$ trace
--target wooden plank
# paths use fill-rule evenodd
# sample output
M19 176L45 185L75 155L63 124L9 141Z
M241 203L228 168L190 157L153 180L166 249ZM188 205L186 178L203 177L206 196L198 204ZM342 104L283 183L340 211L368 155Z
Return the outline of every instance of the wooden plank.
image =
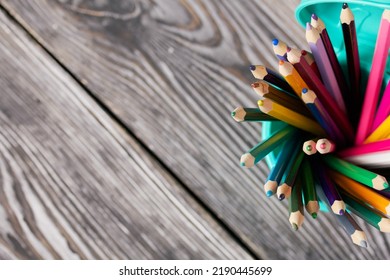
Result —
M246 251L196 202L183 189L145 150L116 125L74 80L23 31L0 12L0 126L0 258L55 259L65 258L110 259L234 259L250 258Z
M306 47L303 30L294 20L294 10L299 1L246 0L242 1L117 1L3 1L4 7L26 28L111 110L200 198L235 232L259 255L265 258L302 259L311 258L336 259L389 258L388 237L368 228L371 247L367 250L362 250L351 243L330 214L320 215L317 220L307 220L299 232L291 232L288 222L286 204L266 199L261 188L268 170L264 162L252 170L244 170L239 167L239 156L260 140L260 124L235 124L228 114L238 105L256 106L256 98L249 85L253 80L247 66L251 64L263 64L275 68L278 63L272 54L271 39L276 37L299 47Z

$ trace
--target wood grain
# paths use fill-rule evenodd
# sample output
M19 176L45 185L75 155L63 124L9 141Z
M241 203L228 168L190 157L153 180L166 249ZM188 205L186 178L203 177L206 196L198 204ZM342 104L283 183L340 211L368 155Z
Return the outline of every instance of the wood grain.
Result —
M303 30L295 21L293 14L298 1L247 0L243 1L106 1L102 0L54 1L4 1L3 5L17 20L98 98L127 125L130 130L152 151L254 251L262 258L281 259L351 259L390 258L389 237L367 228L371 248L366 250L353 246L330 214L323 214L316 220L306 220L300 232L292 232L289 227L286 204L272 199L266 199L261 188L268 170L264 162L252 170L244 170L239 167L239 156L260 141L260 124L236 124L229 116L230 111L239 105L250 107L256 106L256 98L249 85L253 80L248 69L248 64L263 64L274 69L278 62L272 54L271 39L276 37L287 42L292 46L306 47Z
M138 144L115 124L75 81L24 32L0 12L0 126L0 258L43 259L236 259L251 258L202 207L190 197L176 181Z

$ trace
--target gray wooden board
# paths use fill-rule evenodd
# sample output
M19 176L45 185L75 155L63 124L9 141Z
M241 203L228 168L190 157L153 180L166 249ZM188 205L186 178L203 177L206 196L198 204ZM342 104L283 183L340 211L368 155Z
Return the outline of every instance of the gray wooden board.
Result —
M3 5L15 18L98 98L152 151L257 254L262 258L281 259L352 259L389 258L388 237L363 225L369 236L370 249L362 249L352 244L331 214L322 214L315 220L307 219L299 232L292 232L289 225L286 203L266 198L262 191L262 185L269 170L263 161L253 170L239 168L239 157L260 140L260 124L236 124L229 116L231 110L240 105L256 107L256 97L248 84L254 81L248 69L249 64L263 64L275 69L278 61L272 54L271 39L276 37L287 42L292 46L306 47L303 30L294 20L294 10L299 1L246 0L242 1L104 1L100 0L56 1L17 1L2 1Z
M107 115L73 79L38 45L23 31L1 12L0 17L0 233L0 258L45 259L57 258L118 259L236 259L250 258L246 251L196 202L182 188L155 160L119 127Z

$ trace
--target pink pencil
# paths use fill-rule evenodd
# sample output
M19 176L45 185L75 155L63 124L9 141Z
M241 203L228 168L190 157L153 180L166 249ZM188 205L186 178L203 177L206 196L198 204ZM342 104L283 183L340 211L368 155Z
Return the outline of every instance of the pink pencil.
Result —
M386 151L390 151L390 139L385 139L387 140L383 140L379 141L352 147L341 151L337 154L341 157L344 158L361 155L366 154L379 152Z
M371 71L368 79L366 91L357 131L355 142L358 145L364 142L365 139L368 135L373 125L374 118L381 87L384 72L388 55L390 44L390 10L385 10L383 13L380 25L371 67Z
M390 113L390 79L385 90L379 106L376 113L373 125L370 132L373 132L387 117Z

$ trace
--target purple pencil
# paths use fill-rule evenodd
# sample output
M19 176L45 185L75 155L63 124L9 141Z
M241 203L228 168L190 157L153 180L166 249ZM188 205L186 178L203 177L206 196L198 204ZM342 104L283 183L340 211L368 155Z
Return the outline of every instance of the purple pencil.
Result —
M335 72L334 72L328 55L324 44L320 37L320 33L309 23L307 23L306 30L306 38L312 52L315 58L318 67L325 85L334 98L336 102L342 111L346 114L346 108L344 102L343 96L337 81Z
M335 75L336 80L342 96L347 100L346 95L348 96L348 89L344 75L344 74L338 60L326 28L324 23L316 14L312 14L311 21L311 25L318 30L321 39L325 47L332 68ZM343 95L344 92L344 97Z
M326 197L333 212L338 215L342 215L345 213L345 209L346 207L344 202L335 185L328 175L323 167L321 166L316 165L316 171L319 181L320 184Z

